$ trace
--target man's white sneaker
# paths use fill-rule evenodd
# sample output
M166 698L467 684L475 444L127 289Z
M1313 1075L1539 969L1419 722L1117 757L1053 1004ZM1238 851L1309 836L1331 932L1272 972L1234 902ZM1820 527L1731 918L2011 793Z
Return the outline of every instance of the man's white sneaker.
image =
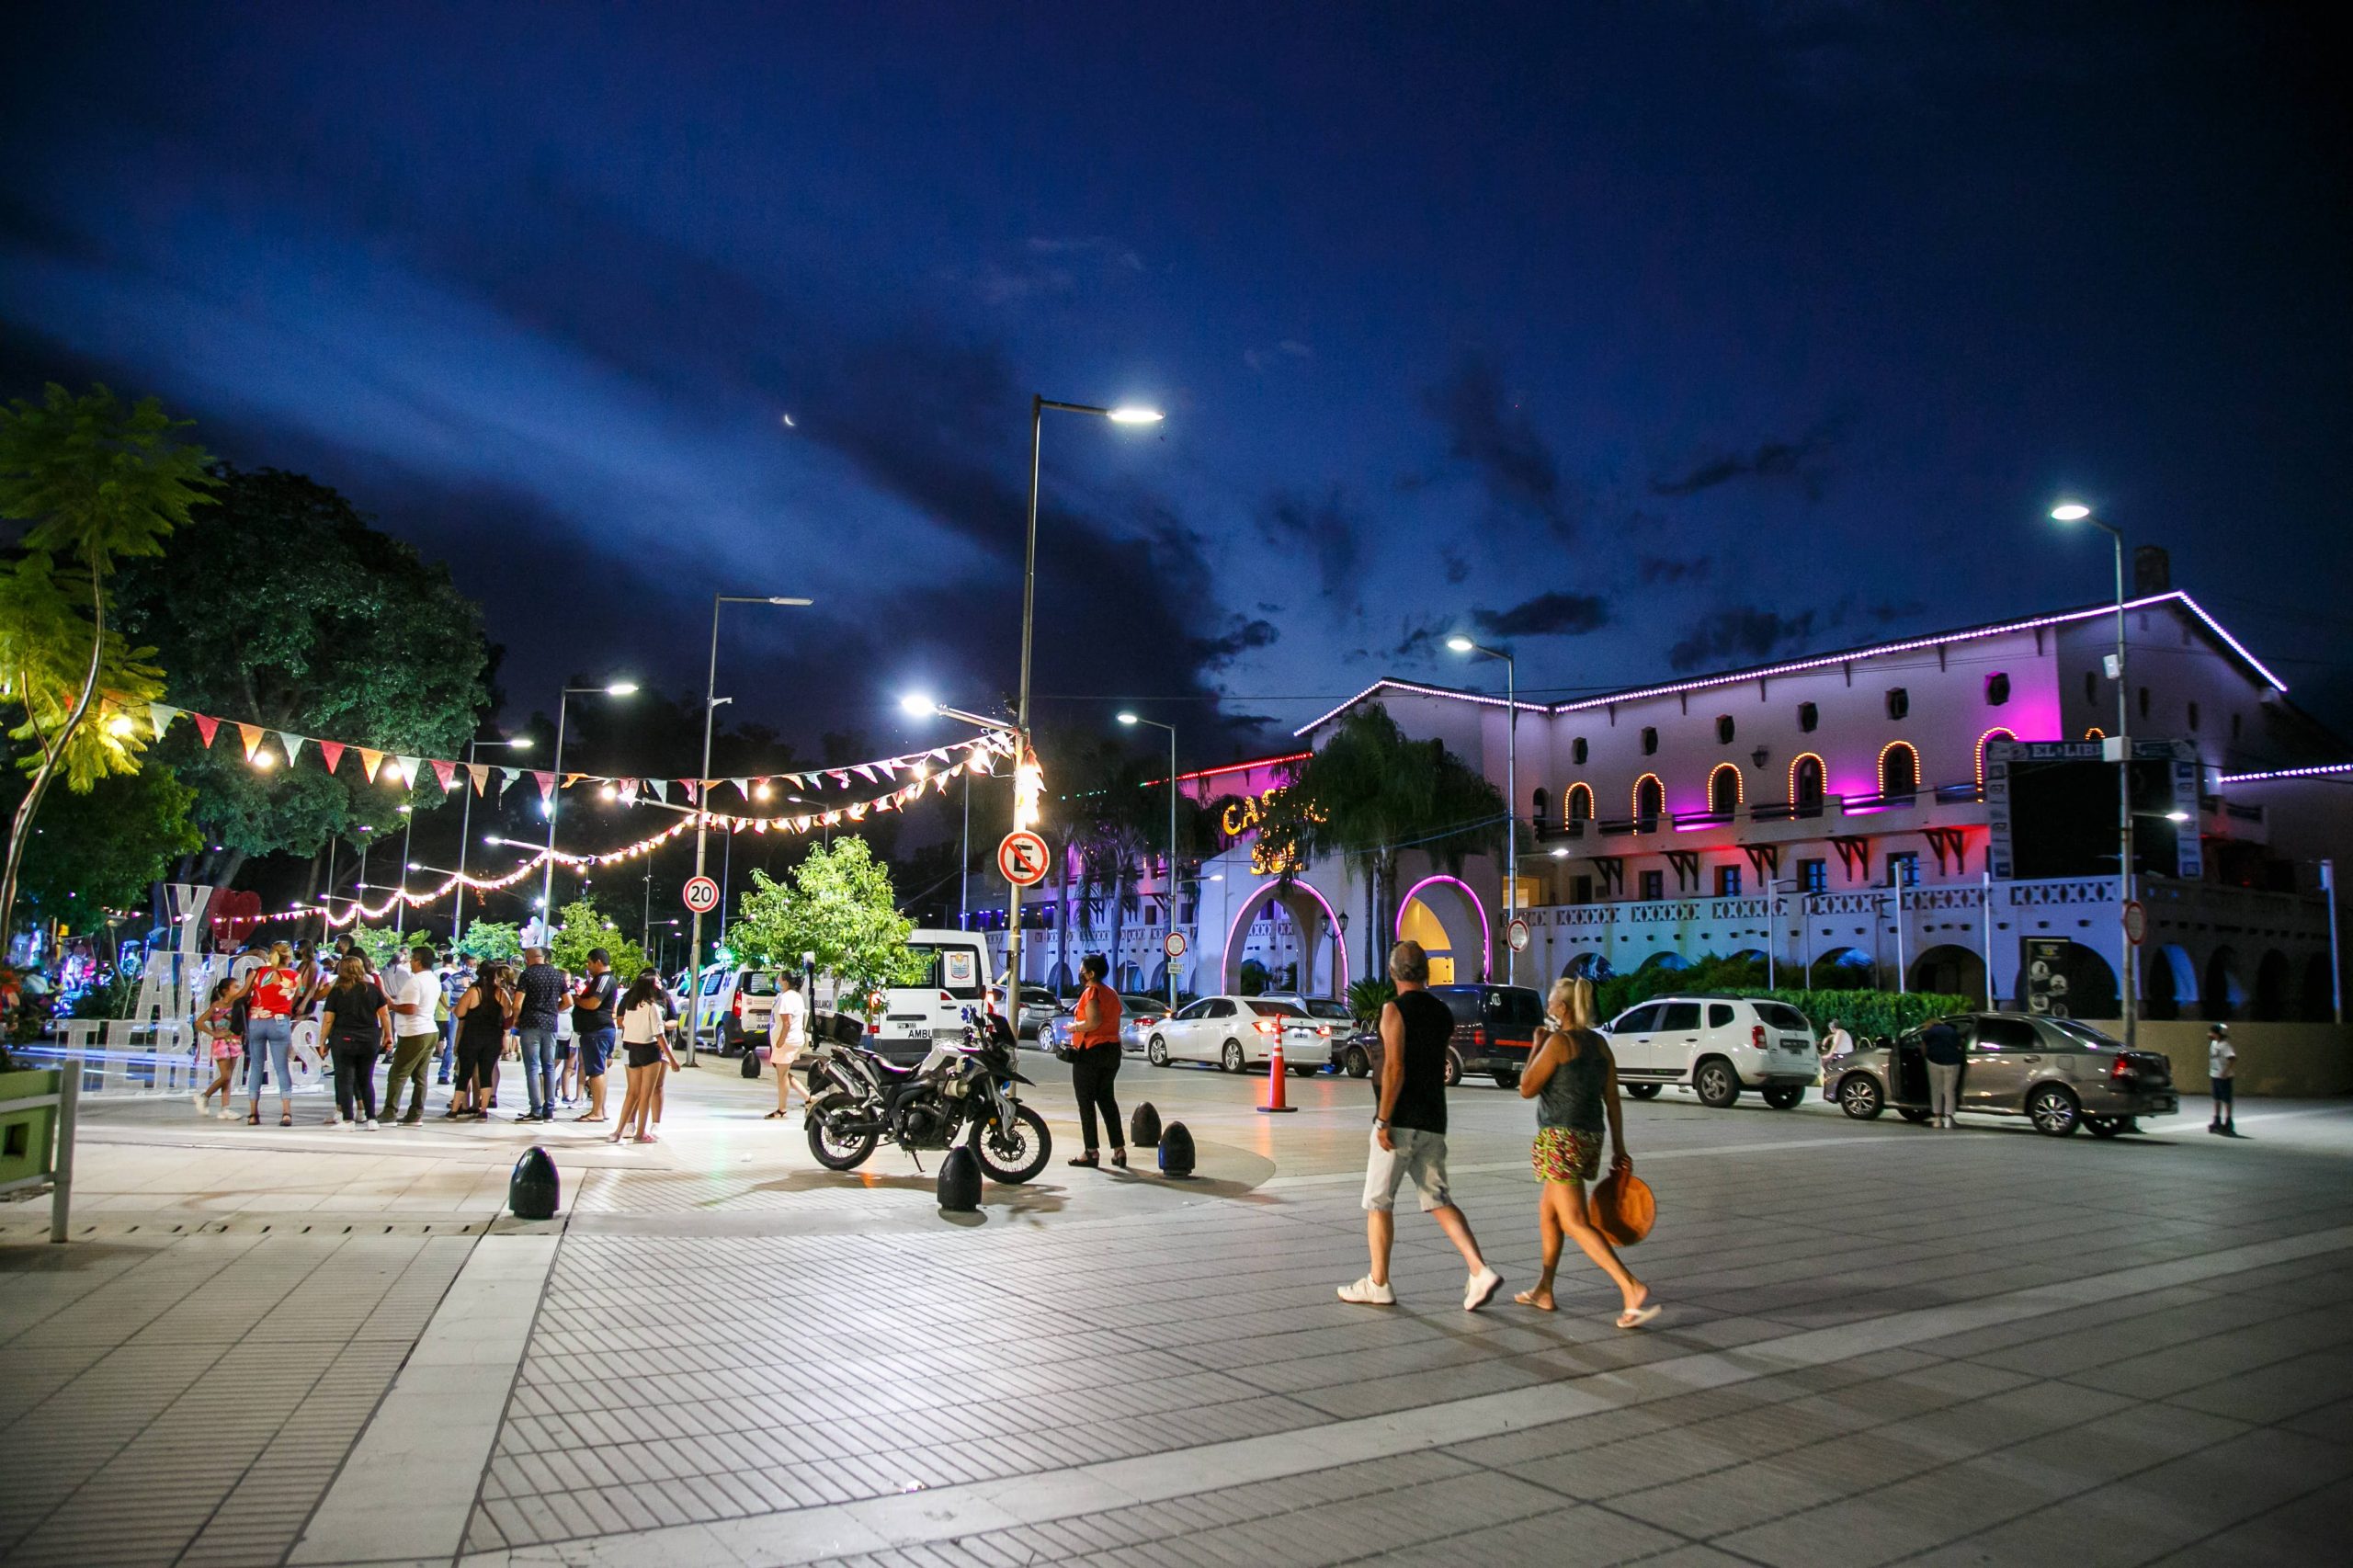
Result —
M346 1125L339 1116L330 1116L324 1124L327 1127L333 1129L340 1128Z
M1466 1312L1476 1312L1487 1303L1498 1290L1503 1281L1502 1276L1491 1267L1483 1267L1477 1274L1472 1276L1467 1284L1463 1305Z
M377 1119L371 1117L365 1120L364 1125L365 1130L374 1131L379 1129L379 1122Z
M1369 1275L1357 1281L1338 1288L1337 1295L1340 1301L1356 1304L1394 1304L1395 1298L1392 1287L1386 1283L1376 1283Z

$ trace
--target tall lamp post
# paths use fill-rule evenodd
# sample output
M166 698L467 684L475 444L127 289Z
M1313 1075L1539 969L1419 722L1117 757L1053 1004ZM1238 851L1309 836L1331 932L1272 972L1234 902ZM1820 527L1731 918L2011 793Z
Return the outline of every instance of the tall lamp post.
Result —
M1154 425L1165 417L1159 411L1131 405L1109 408L1063 402L1032 395L1032 446L1028 503L1018 685L1016 713L1016 782L1015 827L1024 827L1023 771L1029 767L1030 699L1043 412L1050 410L1101 417L1120 425ZM1022 979L1021 888L1014 884L1008 900L1007 996L1017 998Z
M2121 940L2120 1010L2124 1042L2129 1049L2136 1044L2138 1003L2137 959L2123 911L2133 901L2135 874L2134 826L2131 788L2130 699L2127 675L2127 594L2125 538L2120 528L2097 517L2086 504L2064 501L2051 509L2051 518L2063 523L2086 522L2111 536L2114 556L2116 652L2113 656L2118 715L2116 737L2103 749L2117 760L2119 784L2120 903L2119 930Z
M404 939L404 921L406 907L405 868L411 849L415 814L415 782L412 777L408 786L410 800L395 809L404 816L404 842L402 854L404 875L398 891L401 895L395 906L395 926L396 945Z
M1037 815L1034 775L1026 784L1021 771L1030 767L1026 737L1004 721L938 704L927 695L909 692L899 699L902 710L915 718L948 717L993 733L1013 733L1016 744L1016 775L1012 826L1017 829L1033 825ZM1008 1005L1017 1012L1020 979L1017 968L1018 944L1019 886L1011 885L1010 919L1006 941Z
M1447 639L1447 647L1459 653L1488 657L1505 662L1506 670L1507 742L1506 778L1506 822L1507 844L1506 856L1506 983L1517 984L1517 952L1508 938L1510 925L1517 917L1517 885L1518 881L1516 755L1517 704L1516 699L1516 662L1510 653L1481 645L1466 635L1458 633Z
M1176 826L1177 756L1177 734L1175 726L1145 719L1133 712L1122 710L1116 717L1123 726L1142 725L1160 729L1169 734L1168 822L1168 858L1164 894L1169 932L1173 934L1176 925L1178 868ZM1163 944L1167 986L1167 997L1172 1012L1176 1009L1177 989L1174 958Z
M460 880L456 890L453 910L451 935L451 951L454 959L456 947L462 935L462 913L467 888L464 881L471 840L470 824L472 791L465 792L461 804L461 834L457 874ZM469 743L467 756L471 778L471 768L474 766L479 749L485 745L506 747L518 752L529 750L532 743L529 735L506 739L478 740Z
M564 687L560 694L559 717L553 761L553 786L547 791L546 805L548 826L541 898L542 945L551 944L553 928L552 883L555 836L563 780L562 762L566 731L569 695L577 694L599 694L623 698L635 694L639 688L634 682L618 681L599 687Z
M700 879L706 874L708 805L706 795L710 786L710 761L717 699L715 689L721 613L726 604L765 604L779 607L808 607L813 601L805 597L713 594L701 769L696 782L695 878ZM689 940L688 1026L685 1037L684 1066L695 1067L702 987L700 983L702 911L693 909Z

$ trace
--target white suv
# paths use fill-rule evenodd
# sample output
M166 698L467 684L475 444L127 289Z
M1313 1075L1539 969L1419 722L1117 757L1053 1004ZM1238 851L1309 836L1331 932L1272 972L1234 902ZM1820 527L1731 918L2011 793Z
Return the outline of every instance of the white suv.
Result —
M1669 1085L1693 1088L1703 1104L1719 1109L1734 1104L1744 1087L1757 1088L1768 1106L1788 1110L1801 1102L1818 1068L1814 1030L1802 1013L1784 1003L1755 998L1695 996L1657 998L1627 1010L1606 1026L1621 1085L1635 1097L1651 1098Z

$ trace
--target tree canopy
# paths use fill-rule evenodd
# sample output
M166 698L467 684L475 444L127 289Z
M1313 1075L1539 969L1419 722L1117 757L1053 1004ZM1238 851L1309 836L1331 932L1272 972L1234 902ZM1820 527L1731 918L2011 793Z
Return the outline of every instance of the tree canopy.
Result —
M906 946L914 924L899 915L888 867L875 858L863 838L849 835L813 848L782 882L755 869L752 889L741 897L739 917L728 926L729 946L757 963L797 968L804 952L814 952L816 968L836 978L845 997L860 996L878 987L915 983L923 974L923 963Z
M165 765L152 761L137 772L101 778L87 792L56 791L43 807L23 860L19 881L21 904L32 917L64 920L69 929L88 930L105 907L145 908L153 882L165 877L176 858L198 846L199 839L187 816L194 795ZM15 780L0 780L0 801L14 804Z

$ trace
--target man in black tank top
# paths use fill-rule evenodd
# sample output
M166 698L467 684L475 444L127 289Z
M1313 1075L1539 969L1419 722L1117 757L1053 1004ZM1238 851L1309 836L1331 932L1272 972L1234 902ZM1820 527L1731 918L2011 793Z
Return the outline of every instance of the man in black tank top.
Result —
M1464 1297L1465 1311L1476 1311L1489 1301L1502 1283L1501 1276L1486 1265L1465 1218L1452 1201L1447 1186L1445 1062L1454 1022L1450 1008L1426 990L1429 962L1419 942L1400 941L1392 951L1390 969L1398 994L1383 1010L1380 1024L1383 1047L1379 1109L1374 1123L1362 1206L1367 1211L1370 1270L1364 1278L1338 1289L1339 1300L1358 1304L1394 1304L1388 1261L1394 1235L1393 1203L1397 1189L1409 1176L1415 1184L1422 1209L1433 1216L1461 1253L1470 1272Z

